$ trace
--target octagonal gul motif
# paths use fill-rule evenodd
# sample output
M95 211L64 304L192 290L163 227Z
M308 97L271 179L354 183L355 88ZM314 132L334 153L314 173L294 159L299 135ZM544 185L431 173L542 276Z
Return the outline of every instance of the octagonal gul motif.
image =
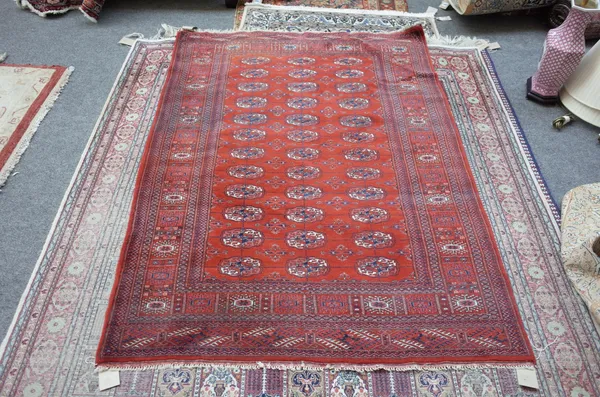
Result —
M342 139L347 142L352 143L361 143L372 142L375 138L375 134L364 131L356 132L358 131L352 131L350 132L344 132L342 135Z
M235 123L247 125L264 124L268 119L267 115L260 113L247 113L243 114L238 114L234 116L233 120Z
M293 179L298 180L309 180L319 178L321 174L321 170L319 168L311 166L301 166L289 167L286 171L287 176Z
M357 148L344 151L344 156L347 160L358 161L365 161L363 162L372 161L378 159L379 155L378 151L372 149L364 148Z
M236 106L242 108L261 108L266 106L267 104L267 100L266 98L258 97L241 97L236 100Z
M381 188L370 186L362 188L353 188L348 190L348 195L352 198L363 201L368 200L379 200L385 198L385 191Z
M352 69L343 69L345 70L340 70L335 72L335 75L340 78L356 78L364 76L364 72L360 70Z
M358 65L363 63L362 59L351 57L345 57L343 58L339 58L334 61L334 64L339 65L349 66L353 66Z
M377 179L381 177L381 172L379 169L368 167L352 167L346 170L346 175L352 179L361 180L372 180Z
M261 197L264 195L264 189L258 186L249 184L235 184L227 186L226 191L226 195L230 197L241 199L253 199Z
M289 64L296 65L305 65L312 64L316 62L316 59L309 57L297 57L299 58L294 58L290 59L287 61Z
M339 101L338 100L338 104L341 108L351 110L364 109L368 107L369 105L369 100L364 98L346 98L348 99L343 99Z
M265 153L264 149L256 147L245 147L233 149L230 153L232 157L240 159L255 159L262 158Z
M372 120L369 116L353 115L351 116L345 116L340 118L340 122L343 126L352 127L356 127L360 128L364 127L368 127L372 125Z
M318 149L310 148L294 148L296 149L291 149L287 151L287 156L292 159L297 160L313 160L319 157L320 153Z
M317 132L308 130L292 130L287 133L287 138L292 141L297 142L311 142L316 140L319 138L319 134Z
M270 62L270 58L266 57L252 57L248 58L241 59L241 63L247 65L259 65L266 64Z
M287 269L288 273L294 276L302 278L309 278L322 276L326 275L329 271L329 266L326 260L320 258L314 257L303 257L290 260L287 263Z
M235 166L232 166L227 169L228 174L233 177L241 179L256 179L262 177L264 174L264 170L262 167L250 165L239 165Z
M375 207L364 207L362 208L357 208L351 210L350 214L353 220L363 223L379 223L387 221L389 219L389 215L387 211L381 208Z
M267 76L268 75L268 71L264 69L245 69L239 74L243 77L248 78L262 78Z
M317 199L323 197L323 193L322 189L314 186L301 185L297 185L286 189L286 195L288 198L300 200L310 200Z
M221 240L224 245L236 248L250 248L258 246L262 244L264 240L263 234L257 230L246 228L242 228L238 229L232 229L224 231L221 236Z
M260 274L261 270L261 262L257 259L250 257L242 257L238 256L221 260L218 266L220 273L228 276L235 277L247 277L254 276Z
M364 232L356 233L353 237L356 245L361 247L378 249L390 247L394 244L394 237L390 234L378 231L366 231Z
M299 230L291 232L286 235L286 241L288 245L294 248L301 249L312 249L321 247L326 243L325 234L310 230Z
M224 217L229 220L241 222L262 220L264 214L263 210L260 208L252 206L233 206L225 209L224 213Z
M309 69L295 69L297 70L290 71L288 75L293 78L301 79L315 76L317 73L316 71Z
M244 129L238 130L233 132L233 138L240 141L257 141L264 140L266 136L266 132L262 130L256 129Z
M317 83L313 82L292 82L294 83L288 83L286 88L290 91L295 92L312 92L316 91L319 87Z
M338 84L336 85L336 89L340 92L348 93L352 93L363 92L367 90L367 85L362 83L359 83L353 82L351 83L346 83Z
M300 126L308 126L315 125L319 123L319 118L316 116L308 114L294 114L286 117L286 123L293 125Z
M287 102L287 106L294 109L306 109L313 108L318 104L318 100L317 99L308 97L303 97L305 98L293 98L288 100Z
M251 82L247 83L241 83L237 85L238 90L246 92L257 92L266 91L269 87L270 86L266 83L258 82Z
M302 223L308 223L323 220L324 216L324 211L318 208L312 207L297 207L286 210L286 218L292 221Z
M374 257L369 257L359 260L356 264L356 270L361 274L366 276L375 278L384 277L388 277L396 275L398 271L397 261L381 256L372 256Z

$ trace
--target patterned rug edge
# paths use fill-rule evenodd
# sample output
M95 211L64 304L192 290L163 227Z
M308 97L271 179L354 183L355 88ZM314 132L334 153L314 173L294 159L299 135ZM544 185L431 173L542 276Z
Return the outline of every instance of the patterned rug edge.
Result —
M0 170L0 187L5 185L13 170L30 144L31 140L39 127L41 123L53 106L67 84L71 75L75 68L71 66L66 68L55 85L52 89L27 127L25 132L3 166ZM2 63L2 66L28 66L35 67L35 65L15 65Z

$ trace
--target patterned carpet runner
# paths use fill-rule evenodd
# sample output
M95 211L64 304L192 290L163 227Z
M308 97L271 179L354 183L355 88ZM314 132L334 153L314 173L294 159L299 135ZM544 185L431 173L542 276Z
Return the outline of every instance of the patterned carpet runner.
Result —
M0 187L4 184L23 153L26 149L38 126L52 106L64 86L67 82L72 69L60 66L41 66L0 64Z
M514 364L534 361L489 222L479 198L462 143L444 93L432 69L421 26L393 34L301 33L180 33L159 111L142 161L129 228L117 272L117 277L97 358L99 364L127 366L137 362L154 363L176 360L183 362L288 363L293 369L302 362L383 368L432 364Z
M323 7L345 9L381 10L408 12L408 3L404 0L337 0L333 1L321 0L263 0L261 4L289 6ZM245 5L251 1L245 0L238 0L234 22L234 29L238 29L242 19Z
M16 316L0 351L0 389L6 395L64 395L79 397L99 394L94 358L115 273L116 260L123 242L139 163L170 63L174 42L138 41L133 47L119 75L62 205ZM532 344L538 351L536 369L541 395L599 395L600 391L595 375L600 369L600 350L587 309L573 292L562 268L557 215L525 142L517 120L503 92L488 54L473 48L430 48L431 60L445 90L467 152L468 159L507 269L519 308ZM536 392L518 386L516 370L508 368L485 368L358 372L347 370L286 370L207 366L123 371L120 375L121 385L107 394L118 396L164 396L181 397L231 394L245 396L353 396L358 393L376 396L528 395Z

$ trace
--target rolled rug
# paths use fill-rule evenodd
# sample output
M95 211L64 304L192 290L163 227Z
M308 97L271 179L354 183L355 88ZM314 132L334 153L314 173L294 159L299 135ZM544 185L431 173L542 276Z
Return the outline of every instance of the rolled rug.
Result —
M461 15L475 15L505 12L528 9L545 7L551 5L555 1L547 0L543 0L532 2L525 2L517 0L509 0L500 2L491 0L448 0L452 7Z
M563 199L562 212L562 240L561 253L565 270L575 289L580 295L586 304L598 330L600 331L600 182L577 187L568 192Z

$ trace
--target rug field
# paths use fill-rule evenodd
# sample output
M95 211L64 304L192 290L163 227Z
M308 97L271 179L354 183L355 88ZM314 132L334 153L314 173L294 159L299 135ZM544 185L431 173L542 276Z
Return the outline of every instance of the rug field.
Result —
M26 149L38 126L52 106L64 86L67 82L72 69L60 66L43 66L0 64L0 187L4 184L23 153Z
M365 395L384 396L498 395L600 395L596 379L600 362L598 341L586 308L572 291L561 267L557 214L531 157L517 121L504 95L487 53L465 48L431 48L431 59L445 90L466 149L466 155L510 279L520 313L537 356L536 372L541 386L538 392L518 386L515 369L504 368L436 369L411 371L379 371L365 372L313 369L298 370L256 369L226 366L190 367L121 371L121 385L102 394L112 396L192 396L225 395L314 396ZM136 174L170 61L174 43L138 41L131 51L115 84L63 202L10 331L2 346L0 372L0 395L54 395L87 396L98 394L98 381L94 369L94 358L131 206Z

